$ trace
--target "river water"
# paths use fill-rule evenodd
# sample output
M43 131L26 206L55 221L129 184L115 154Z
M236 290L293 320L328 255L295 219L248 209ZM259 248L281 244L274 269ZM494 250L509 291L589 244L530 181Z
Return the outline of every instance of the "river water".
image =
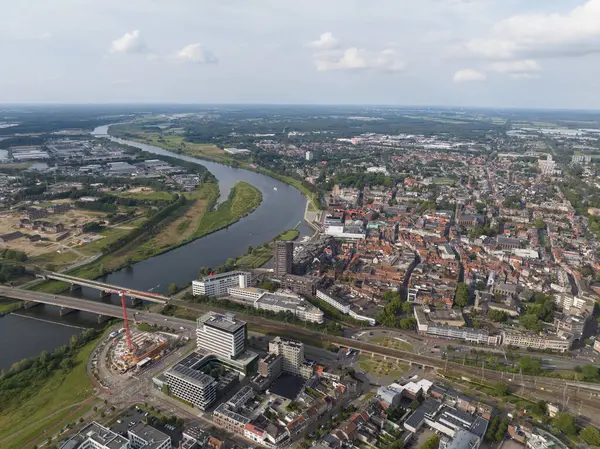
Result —
M249 245L256 246L272 239L282 231L296 227L300 223L300 235L308 235L312 232L303 219L306 200L298 190L278 180L253 172L170 152L151 145L110 137L111 140L137 147L148 152L170 156L204 165L219 180L220 200L225 200L236 181L245 181L259 189L263 196L262 203L253 213L227 228L163 254L138 263L129 268L110 274L105 278L108 283L134 289L165 293L172 282L181 285L197 278L200 267L221 265L228 259L245 253ZM58 309L51 306L39 306L34 308L0 318L0 369L6 369L18 360L39 354L42 350L49 350L68 343L71 337L81 331L81 328L95 325L95 316L81 312L62 317L58 316ZM92 300L100 300L98 291L84 289L78 294ZM108 126L95 128L92 134L98 137L107 137ZM113 297L102 300L117 303L119 298Z

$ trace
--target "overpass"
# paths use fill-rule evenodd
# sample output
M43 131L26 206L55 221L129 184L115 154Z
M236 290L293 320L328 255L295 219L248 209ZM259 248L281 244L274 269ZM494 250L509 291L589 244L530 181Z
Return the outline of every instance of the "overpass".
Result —
M60 307L63 314L78 310L96 314L100 317L99 322L109 318L115 318L122 319L123 315L123 308L119 305L110 304L72 297L31 291L15 288L0 285L0 296L20 300L25 302L25 307L38 303ZM134 320L146 322L150 324L176 326L188 329L195 329L196 323L192 321L170 317L145 311L135 311L133 315Z
M153 302L161 304L165 304L169 301L169 297L158 294L128 289L122 287L93 280L86 279L59 273L52 272L48 272L41 275L45 279L51 279L71 284L71 290L73 291L85 287L95 289L100 291L102 296L107 296L113 293L117 293L123 291L125 295L135 299Z

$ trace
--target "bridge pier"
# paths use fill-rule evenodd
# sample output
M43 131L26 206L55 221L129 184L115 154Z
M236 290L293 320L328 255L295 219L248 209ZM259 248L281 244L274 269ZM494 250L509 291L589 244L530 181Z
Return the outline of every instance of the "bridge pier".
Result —
M131 298L132 304L132 306L136 306L142 304L143 301L142 300L138 298L133 297Z
M103 290L98 291L100 292L100 296L101 300L103 298L110 297L111 295L111 293Z
M41 304L41 303L33 301L24 301L23 303L23 307L24 309L28 309L33 307L40 306Z
M64 307L61 307L59 311L59 315L62 316L64 316L70 313L77 312L79 311L76 309Z
M75 283L71 284L70 289L71 292L81 291L82 290L82 286L78 284L73 284Z
M97 317L97 321L98 323L102 323L107 321L111 319L111 317L110 316L98 315Z

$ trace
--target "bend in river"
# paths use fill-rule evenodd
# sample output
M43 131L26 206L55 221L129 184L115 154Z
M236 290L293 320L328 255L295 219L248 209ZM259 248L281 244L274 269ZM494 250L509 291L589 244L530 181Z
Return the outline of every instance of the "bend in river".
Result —
M171 283L182 285L198 277L199 268L203 266L217 266L223 264L227 259L243 254L250 245L257 246L272 239L284 230L294 228L300 222L301 236L310 233L310 229L303 220L306 198L296 189L280 181L258 173L171 152L152 145L111 137L108 133L108 126L97 127L91 134L98 137L107 137L114 141L132 146L151 153L165 155L200 164L206 167L218 180L221 200L226 199L232 187L239 181L244 181L259 189L263 196L261 204L253 213L227 228L189 243L171 251L135 264L131 269L125 269L108 275L107 283L142 290L150 290L165 293Z
M95 128L92 134L99 137L108 137L112 140L142 149L155 154L162 154L203 165L218 178L221 201L227 198L230 190L238 181L245 181L259 189L263 196L262 203L253 213L227 228L189 243L171 251L138 263L129 268L108 275L106 282L128 288L165 293L172 282L180 285L187 283L198 277L200 266L220 266L228 259L245 253L250 245L257 246L270 240L283 231L295 227L300 222L300 235L313 233L303 220L306 199L298 190L278 180L253 172L170 152L161 148L137 142L114 138L107 135L108 126ZM95 316L83 312L59 318L58 309L51 306L40 306L18 313L26 316L8 315L0 319L0 335L3 341L19 341L20 345L3 345L0 349L0 369L7 369L15 362L68 343L71 336L78 333L81 329L51 323L52 321L76 326L91 327L95 322ZM100 300L97 291L85 289L77 294L92 300ZM102 300L119 304L119 299L113 296Z

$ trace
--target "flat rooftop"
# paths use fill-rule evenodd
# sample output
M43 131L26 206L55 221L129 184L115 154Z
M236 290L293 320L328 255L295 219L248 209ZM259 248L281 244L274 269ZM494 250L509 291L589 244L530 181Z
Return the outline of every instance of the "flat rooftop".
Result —
M170 441L170 437L157 429L142 422L138 422L128 431L143 439L149 443L144 446L144 449L154 449L160 447L166 441Z
M234 333L241 329L246 325L245 321L238 320L235 318L235 314L218 314L214 312L210 312L197 319L198 327L205 326L209 326L230 333Z
M212 377L202 372L188 367L180 364L177 364L167 372L167 376L170 375L203 388L216 381Z

